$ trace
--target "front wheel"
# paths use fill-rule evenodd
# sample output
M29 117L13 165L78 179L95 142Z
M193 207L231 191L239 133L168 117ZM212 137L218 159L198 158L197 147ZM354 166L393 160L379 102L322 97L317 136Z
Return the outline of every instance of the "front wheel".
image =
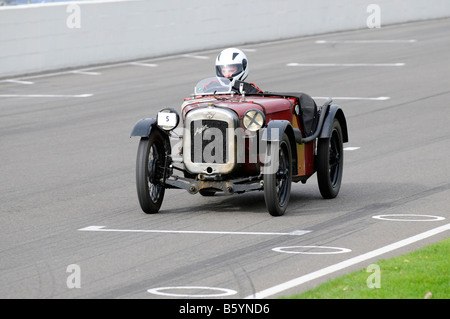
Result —
M331 135L329 138L323 138L318 140L317 157L317 174L319 189L323 198L328 199L335 198L338 194L340 189L343 172L343 159L344 161L342 131L341 126L338 120L334 118Z
M141 207L144 212L148 214L158 213L164 197L165 189L164 182L162 181L164 172L166 147L165 139L160 132L155 130L148 138L141 138L138 149L136 165L136 183L138 199Z
M264 196L267 209L272 216L280 216L284 214L288 204L290 196L292 176L292 155L289 138L283 133L283 137L279 143L278 151L273 143L267 144L267 156L269 156L270 164L276 166L271 168L275 172L273 173L264 174L263 178L264 182Z

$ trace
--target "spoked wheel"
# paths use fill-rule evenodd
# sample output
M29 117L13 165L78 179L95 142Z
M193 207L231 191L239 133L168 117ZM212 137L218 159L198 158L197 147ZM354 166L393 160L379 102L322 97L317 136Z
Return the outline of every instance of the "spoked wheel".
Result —
M138 149L136 167L136 180L137 192L140 205L143 211L148 214L158 213L164 197L165 189L162 179L164 171L166 146L164 138L161 133L155 130L151 134L149 138L141 138Z
M274 152L273 156L278 156L278 165L275 169L275 173L269 174L264 174L264 196L267 209L272 216L280 216L284 214L288 204L290 196L292 176L292 154L289 140L286 134L283 134L283 138L280 142L278 152ZM270 151L272 145L267 145L267 155L271 156ZM270 163L276 163L276 159L272 159Z
M334 119L330 138L324 139L319 139L318 146L317 157L317 174L319 189L323 198L328 199L335 198L338 194L340 189L343 173L343 159L344 161L342 130L338 120Z

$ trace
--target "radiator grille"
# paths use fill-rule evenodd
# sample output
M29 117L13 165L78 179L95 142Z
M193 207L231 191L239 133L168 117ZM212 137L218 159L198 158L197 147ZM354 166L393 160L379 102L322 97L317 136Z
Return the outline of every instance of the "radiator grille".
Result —
M191 148L191 163L211 163L224 164L228 162L228 156L227 151L228 139L227 134L228 122L217 120L196 120L191 122L190 126Z

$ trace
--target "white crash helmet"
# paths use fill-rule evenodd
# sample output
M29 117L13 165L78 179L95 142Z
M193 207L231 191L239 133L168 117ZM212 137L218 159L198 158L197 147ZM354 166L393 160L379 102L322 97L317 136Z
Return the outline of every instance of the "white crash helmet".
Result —
M222 72L222 68L227 67L237 67L236 71L230 76L234 80L244 81L248 75L248 61L246 56L243 51L236 48L227 48L220 52L216 59L216 75L219 77L225 77Z

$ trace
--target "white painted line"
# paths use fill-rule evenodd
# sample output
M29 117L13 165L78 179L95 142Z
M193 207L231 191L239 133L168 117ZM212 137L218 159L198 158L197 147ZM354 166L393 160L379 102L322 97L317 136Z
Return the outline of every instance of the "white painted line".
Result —
M381 44L385 43L389 44L406 43L415 43L418 41L414 39L410 39L412 40L318 40L314 42L317 44L368 44Z
M57 76L71 74L69 73L73 71L59 71L61 72L56 72L41 74L29 76L23 77L25 79L37 79L51 77Z
M80 70L76 70L68 72L74 74L89 75L101 75L101 73L97 72L86 71Z
M360 147L346 147L342 149L345 151L352 151L360 149Z
M372 216L372 218L381 220L396 221L402 221L407 222L412 221L417 222L421 222L438 221L445 220L445 217L429 215L409 214L388 214L384 215L380 215Z
M286 64L287 66L298 67L296 66L305 67L394 67L403 66L406 64L404 63L288 63Z
M21 80L11 79L7 80L2 81L4 82L7 82L21 84L29 85L34 84L34 82Z
M105 229L106 226L90 226L83 228L79 229L79 231L93 231L116 232L126 232L149 233L162 233L185 234L205 234L236 235L261 235L284 236L300 236L310 232L312 232L307 230L297 230L287 233L265 232L240 232L218 231L193 231L161 230L142 230L120 229Z
M128 64L138 66L152 67L156 67L159 65L155 64L148 63L138 62L131 62Z
M31 98L84 98L93 96L93 94L89 94L71 95L63 95L45 94L0 94L0 98L20 97Z
M344 253L351 252L351 249L337 247L319 246L289 246L287 247L280 247L274 248L271 250L278 252L294 254L306 254L313 255L334 254L339 254ZM294 249L305 249L307 250L303 250L297 251ZM327 251L319 251L320 250L324 249L322 250L329 250ZM315 248L317 251L314 251Z
M382 96L380 97L332 97L333 100L359 100L376 101L385 101L390 99L390 97L386 97ZM321 99L325 100L329 98L330 97L312 97L315 99Z
M244 299L259 299L266 298L291 288L293 288L305 283L332 273L346 268L359 263L397 249L443 232L450 230L450 223L445 225L444 225L419 234L383 247L333 265L305 275L296 278L248 296Z
M204 59L205 60L210 58L207 56L195 55L187 54L183 54L185 55L181 55L186 58L200 59Z
M153 294L165 296L180 297L191 297L195 298L204 297L208 298L213 297L221 297L233 295L237 293L235 290L214 287L194 286L182 286L178 287L163 287L148 289L147 292ZM205 294L180 294L163 292L163 290L184 290L214 290L221 291L221 293Z

